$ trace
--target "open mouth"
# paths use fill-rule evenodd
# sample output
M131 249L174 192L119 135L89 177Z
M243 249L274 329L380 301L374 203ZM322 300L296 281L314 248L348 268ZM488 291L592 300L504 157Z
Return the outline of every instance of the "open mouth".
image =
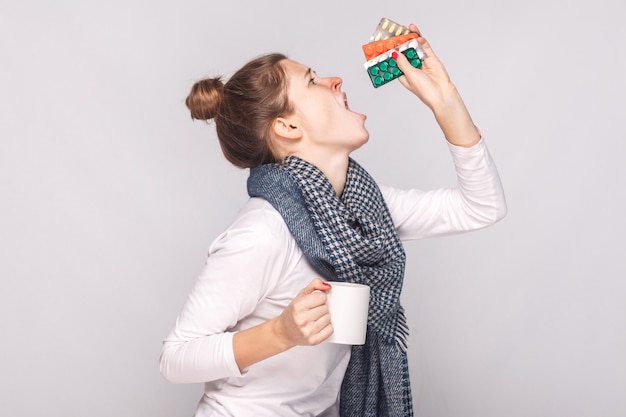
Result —
M366 119L366 115L355 112L351 110L349 106L347 97L346 93L342 93L343 95L343 100L344 108L350 112L354 114L358 115L364 120Z

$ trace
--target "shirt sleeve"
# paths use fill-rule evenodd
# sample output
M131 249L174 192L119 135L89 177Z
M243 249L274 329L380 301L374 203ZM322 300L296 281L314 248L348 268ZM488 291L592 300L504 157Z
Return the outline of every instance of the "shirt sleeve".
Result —
M506 203L503 188L495 165L482 138L479 143L469 148L448 144L453 160L457 177L457 187L425 191L416 189L401 190L381 185L381 190L388 206L400 238L406 240L455 234L482 228L497 222L506 215Z
M176 383L206 382L228 377L238 377L242 375L236 363L232 346L233 335L240 320L253 313L260 299L264 298L284 272L287 256L280 233L284 233L283 227L274 227L278 220L265 211L257 210L241 217L211 244L206 263L176 320L176 324L163 343L160 360L161 373L169 382Z

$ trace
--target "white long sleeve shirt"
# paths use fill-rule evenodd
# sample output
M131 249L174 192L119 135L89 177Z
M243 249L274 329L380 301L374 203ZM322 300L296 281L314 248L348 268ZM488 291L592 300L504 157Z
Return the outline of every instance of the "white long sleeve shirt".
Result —
M176 321L175 327L164 341L160 360L161 372L168 381L175 383L205 383L205 391L196 411L195 417L224 416L338 416L337 400L341 384L350 356L350 346L324 342L316 346L298 346L255 364L241 373L235 361L232 344L233 334L278 316L300 290L307 286L318 274L305 258L280 215L266 200L251 197L232 224L211 245L206 263ZM500 220L506 214L506 203L497 171L483 140L469 149L449 144L457 174L457 187L427 191L415 190L401 190L380 185L401 240L409 240L463 232L483 228Z

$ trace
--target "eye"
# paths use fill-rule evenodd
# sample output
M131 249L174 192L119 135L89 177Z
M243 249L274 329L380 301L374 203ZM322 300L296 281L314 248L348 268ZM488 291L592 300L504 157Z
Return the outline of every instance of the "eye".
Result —
M317 84L316 81L315 77L311 77L309 81L309 85L315 85Z

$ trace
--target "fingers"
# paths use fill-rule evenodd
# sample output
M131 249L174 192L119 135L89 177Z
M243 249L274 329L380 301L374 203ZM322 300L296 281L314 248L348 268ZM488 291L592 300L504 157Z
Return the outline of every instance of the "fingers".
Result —
M333 331L330 318L326 304L323 305L311 310L312 317L318 317L317 319L310 321L305 329L307 343L311 345L315 345L320 343L325 340L331 335Z
M292 301L281 316L284 327L289 335L289 339L296 345L316 345L327 339L332 333L332 327L330 324L330 317L326 303L326 291L331 290L331 285L319 279L315 279L308 284Z
M293 301L294 306L296 306L299 311L304 310L309 310L322 305L325 305L326 301L326 297L325 292L331 289L331 285L328 283L317 278L312 281L302 290L300 292Z
M423 36L421 32L417 26L412 23L408 26L410 31L418 34L418 38L417 40L420 45L424 50L426 53L426 57L433 56L434 54L431 47L429 43Z
M392 55L397 64L399 69L403 72L404 75L400 76L399 79L403 86L413 91L412 87L416 82L418 78L423 76L420 70L412 66L411 64L403 53L395 52Z
M293 306L294 312L301 315L303 320L307 322L315 321L328 312L326 305L326 296L325 292L331 289L331 285L318 278L315 279L297 295L292 302Z
M409 30L412 32L417 33L421 38L421 33L415 24L411 23L409 26Z
M392 55L393 59L395 60L398 65L399 68L402 72L406 74L410 69L414 69L408 61L408 60L404 54L397 52L393 52Z

